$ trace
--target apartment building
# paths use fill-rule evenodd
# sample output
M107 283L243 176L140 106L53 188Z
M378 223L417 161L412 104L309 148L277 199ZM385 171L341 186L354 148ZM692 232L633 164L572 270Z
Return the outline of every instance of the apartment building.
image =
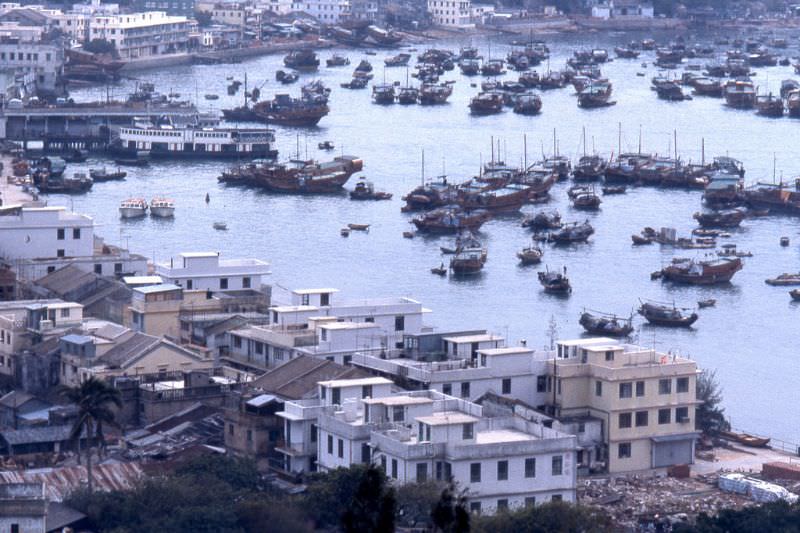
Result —
M165 282L176 284L188 290L207 290L216 291L261 289L263 278L270 274L269 263L256 259L220 259L220 252L185 252L167 262L156 264L156 272Z
M292 11L301 11L312 16L322 23L329 24L337 24L343 20L349 18L350 4L349 0L292 0Z
M434 24L441 26L460 27L466 27L471 25L471 0L427 0L427 9Z
M191 24L185 16L171 16L162 11L146 11L148 12L111 15L93 15L90 24L89 39L104 39L113 43L121 59L132 59L149 57L186 51L188 43Z
M695 409L699 402L696 397L697 363L687 358L602 338L558 342L555 357L548 361L548 372L554 379L554 390L548 403L556 417L586 415L605 420L608 472L618 472L644 470L694 462L694 448L698 433L695 429Z
M574 501L576 480L576 438L516 416L487 417L479 405L433 391L393 392L391 382L383 378L320 381L319 400L287 401L280 416L286 419L286 451L288 468L304 467L305 462L292 462L295 456L307 457L310 448L316 447L317 466L321 471L362 463L373 463L381 466L392 481L399 484L432 480L454 481L467 489L471 511L492 513L496 510L558 500Z

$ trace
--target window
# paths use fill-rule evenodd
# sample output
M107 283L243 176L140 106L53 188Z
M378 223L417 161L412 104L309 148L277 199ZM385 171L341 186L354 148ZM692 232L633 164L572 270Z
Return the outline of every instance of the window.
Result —
M331 398L332 404L337 405L341 404L341 392L339 388L332 388L331 391Z
M396 480L398 476L397 471L398 473L398 464L396 459L392 459L391 462L391 477Z
M502 380L502 394L511 394L511 378L506 378Z
M229 424L228 429L229 435L234 435L234 426L233 424Z
M618 458L622 459L631 457L631 443L627 442L623 443L618 443Z
M625 383L619 383L619 398L632 398L632 384L630 381Z
M402 406L393 406L392 419L393 422L403 422L404 420L404 407Z
M467 440L474 438L474 423L466 423L462 425L462 439Z
M189 279L187 279L186 282L186 286L187 290L193 290L193 280Z
M248 429L246 435L247 440L248 442L252 442L252 430Z
M659 380L659 394L670 394L671 392L671 379L663 379Z
M383 468L384 473L387 473L387 459L385 455L382 455L380 459L381 465L382 470Z
M641 397L645 396L645 382L643 381L637 381L636 384L636 395L637 397Z
M338 441L337 454L339 458L343 458L344 447L343 444L343 439L338 439Z
M678 423L684 423L689 421L689 416L688 407L678 407L675 411L675 418Z
M64 308L60 309L60 317L63 318L68 318L70 314L70 312L68 308Z
M233 336L233 344L235 348L241 348L242 346L242 341L241 337L235 336Z
M242 287L246 289L252 288L251 287L251 278L249 277L243 277L242 280Z
M330 294L328 293L321 293L320 296L320 306L329 306L330 304Z
M618 419L618 426L620 429L629 428L631 427L632 419L631 413L620 413Z
M502 460L497 462L497 480L499 481L508 480L508 460Z
M534 478L536 475L536 458L525 458L525 478Z
M525 500L525 507L531 507L535 506L536 502L536 498L534 497L526 497Z
M94 264L94 273L98 275L102 275L102 264Z
M563 457L559 455L552 457L552 475L554 476L558 475L562 475L563 471Z
M372 396L372 386L370 385L366 385L362 386L362 399L364 398L368 398Z
M65 238L65 229L63 228L58 228L57 231L57 240L64 240Z
M58 249L57 252L57 257L65 257L65 250L63 249Z
M602 385L603 385L602 381L596 381L595 384L595 395L599 397L603 396L602 395Z
M226 278L220 278L219 282L220 286L220 290L224 290L228 289L228 279Z
M506 499L499 499L497 502L497 510L499 511L508 509L508 500Z
M365 323L374 323L375 320L374 317L366 317L365 319Z
M48 266L47 269L47 273L53 273L55 270L55 266Z
M416 482L421 483L427 481L427 463L417 463L416 468Z
M448 395L452 395L452 384L448 383L444 384L443 383L442 390L443 394Z
M327 446L328 454L332 455L333 453L333 439L332 435L328 435L327 438Z
M665 409L659 409L658 414L658 424L667 424L671 423L671 409L667 408Z
M684 393L689 392L689 377L680 377L682 378L677 378L676 383L676 393Z
M585 432L585 423L583 422L581 422L578 424L577 431L580 435L581 434Z
M614 352L612 351L606 351L605 354L605 360L608 361L613 361L614 359Z
M309 305L309 295L307 294L303 294L301 297L301 305L305 306Z
M10 533L20 533L20 531L19 524L15 523L12 523L10 529Z
M315 443L317 442L318 436L318 430L316 425L315 424L311 424L310 429L310 442Z
M114 266L114 272L118 274L121 273L122 273L122 263L115 263Z
M78 240L81 238L81 232L80 228L73 228L73 239Z
M537 376L537 392L545 392L546 390L546 376Z
M558 494L555 494L551 496L551 502L559 502L563 501L563 499L562 495Z
M479 502L470 502L470 511L471 513L479 515L481 512L481 503Z
M470 483L477 483L481 482L481 463L470 463Z
M462 383L461 384L461 397L467 399L470 397L470 383L468 382L464 382Z
M643 427L648 425L648 411L637 411L635 414L635 423L636 427Z
M402 315L395 317L395 331L404 331L405 327L405 317Z

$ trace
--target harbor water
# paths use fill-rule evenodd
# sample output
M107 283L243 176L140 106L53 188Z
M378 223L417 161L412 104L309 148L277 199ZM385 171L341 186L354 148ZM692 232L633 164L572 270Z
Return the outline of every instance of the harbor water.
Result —
M103 237L159 262L183 251L219 251L226 257L257 257L271 262L273 273L268 282L284 288L337 287L347 299L408 295L433 311L425 322L441 328L486 328L507 338L509 343L543 347L549 343L548 322L555 320L558 338L578 338L583 332L577 321L583 308L629 316L638 306L640 297L693 308L698 300L714 298L717 306L698 311L701 316L692 329L653 328L637 317L633 340L644 346L692 357L703 368L715 370L723 389L725 409L736 428L800 443L800 413L798 409L800 305L791 302L787 288L766 286L764 280L784 272L800 272L800 219L780 216L748 219L719 244L731 242L753 255L729 285L717 287L677 286L650 279L650 274L677 257L702 257L706 250L677 250L657 245L632 247L630 236L645 227L674 227L685 237L697 226L691 215L701 209L701 191L632 188L624 195L605 196L599 212L573 211L567 200L568 181L554 186L549 204L523 208L529 214L543 208L557 208L565 221L590 220L596 231L589 243L557 248L547 245L540 267L519 267L515 253L530 242L530 231L520 226L521 216L506 216L489 221L478 234L488 246L488 261L481 275L462 279L433 276L429 269L449 260L440 256L439 246L451 246L451 237L403 239L413 215L400 213L401 197L421 182L423 149L426 177L446 174L452 182L467 179L493 156L515 165L557 152L576 158L587 148L608 156L621 150L674 153L699 164L704 143L706 159L726 154L744 161L748 183L800 176L800 160L796 156L800 119L769 119L725 107L721 99L698 97L686 102L661 102L650 88L650 78L656 74L653 52L646 52L637 60L616 60L601 67L613 85L616 105L599 109L579 110L572 87L542 92L543 108L539 116L518 116L508 109L498 116L473 117L466 106L485 78L462 76L457 68L442 78L456 81L449 103L438 107L371 104L370 91L340 89L362 57L373 62L375 81L406 83L406 68L383 68L383 58L395 52L379 51L374 57L355 50L336 50L351 58L351 65L301 75L299 83L286 87L275 82L275 71L282 68L281 56L260 57L238 64L176 67L137 73L138 80L154 82L161 93L177 92L209 111L242 104L242 95L226 95L227 77L245 78L267 98L278 91L299 94L300 85L317 78L333 89L329 114L313 129L275 127L281 159L292 157L327 159L342 153L364 158L364 176L395 196L390 202L354 202L346 196L290 196L221 185L216 180L229 163L212 161L158 161L145 168L129 168L126 181L99 183L86 195L48 197L50 205L64 205L93 216ZM551 69L561 69L574 48L592 46L610 49L640 35L577 35L548 37ZM172 197L177 204L175 220L119 220L118 205L128 197ZM536 270L566 268L574 290L568 298L544 294L537 280ZM794 77L791 66L759 69L754 79L761 92L778 92L781 79ZM102 100L108 93L121 98L134 90L136 80L123 80L119 85L74 91L75 100ZM505 58L509 44L474 40L485 57ZM94 156L85 163L69 165L68 174L114 164ZM355 232L343 239L339 230L349 223L370 224L369 232ZM429 44L454 50L470 43L465 40ZM335 143L335 152L321 152L316 145L325 139ZM227 223L227 232L211 229L217 220ZM792 239L789 248L778 245L782 235ZM334 51L320 52L322 64ZM212 93L221 97L213 102L203 97ZM527 137L527 155L523 153L523 136ZM503 79L517 79L511 71Z

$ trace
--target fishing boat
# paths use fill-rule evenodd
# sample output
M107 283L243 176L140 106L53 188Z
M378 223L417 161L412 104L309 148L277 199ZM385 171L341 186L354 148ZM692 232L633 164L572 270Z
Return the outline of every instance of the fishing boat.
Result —
M149 210L150 208L150 216L158 218L170 218L174 217L175 205L173 200L165 198L153 198L150 203Z
M564 267L563 274L556 271L549 271L549 269L543 272L538 272L538 279L545 292L556 294L569 294L572 290L570 282L566 274L566 267Z
M615 47L614 50L617 57L623 59L635 59L639 57L640 52L630 47Z
M444 266L444 263L443 263L438 267L431 268L431 273L441 276L445 276L448 272L448 268Z
M712 307L716 305L716 300L714 299L707 299L705 300L701 300L697 302L699 308L707 308Z
M721 250L717 251L717 255L721 257L736 257L745 258L753 256L752 252L746 251L742 251L738 250L737 245L733 243L723 244Z
M718 80L702 76L700 77L696 77L691 80L690 85L693 89L694 94L701 96L718 97L723 97L723 84Z
M562 227L561 217L558 211L554 210L548 211L541 211L532 217L529 217L522 221L522 226L537 230L558 229Z
M694 213L693 217L701 227L706 228L736 227L740 225L746 214L744 210L738 209L731 209L733 210L709 212L698 212Z
M127 175L127 172L120 170L118 167L116 171L108 172L104 166L102 169L90 169L89 174L92 179L96 182L100 182L107 181L124 179Z
M756 98L756 108L759 115L775 118L781 118L784 114L784 104L782 99L771 94L770 93L766 95L758 95Z
M404 212L407 212L432 209L445 206L456 201L457 194L456 187L448 182L446 176L441 176L417 187L402 198L407 204L400 209Z
M599 209L602 199L596 194L590 191L586 191L577 194L572 200L572 206L577 209L595 210Z
M791 286L800 285L800 273L782 273L776 277L765 280L765 284L766 283L773 286Z
M356 67L354 72L362 72L367 73L372 72L373 68L370 62L365 59L362 59Z
M436 105L446 103L453 91L452 84L448 83L434 84L436 83L423 83L419 90L419 102L423 105Z
M531 187L512 183L499 188L488 188L473 182L469 184L462 184L458 189L457 203L466 210L481 209L494 213L511 213L519 211L529 198L531 193Z
M748 206L758 209L769 209L773 212L782 212L794 215L800 215L800 179L796 179L794 188L789 187L786 183L782 181L777 184L759 183L745 189L742 194Z
M538 264L541 262L543 255L542 249L535 245L524 247L521 251L517 252L517 256L520 260L520 264L524 266Z
M217 221L219 222L214 222L212 225L213 229L214 229L218 231L227 231L227 225L225 222Z
M489 59L482 64L480 68L480 73L484 76L499 76L505 73L504 66L504 61L499 59Z
M790 117L795 118L800 117L800 89L790 91L786 98L787 111Z
M393 194L380 191L376 191L372 182L364 180L362 177L356 184L354 189L349 194L351 199L356 200L390 200Z
M573 243L586 242L590 236L594 233L594 229L588 221L581 223L575 222L564 225L560 230L550 233L547 241L558 244L568 244Z
M589 333L594 335L605 336L624 337L629 335L634 329L632 324L633 316L626 319L612 314L596 312L589 312L584 310L579 319L579 324Z
M463 75L469 76L473 76L479 74L481 69L481 63L479 59L475 58L466 58L459 60L458 65Z
M720 431L719 436L750 447L767 447L771 439L767 437L760 437L745 433L738 433L730 431Z
M267 165L258 169L255 176L256 183L269 191L284 193L315 194L325 194L341 192L345 184L353 174L362 170L363 162L360 158L353 156L338 156L332 162L318 163L299 162L299 164L285 165Z
M623 194L627 191L627 187L623 185L613 186L608 185L602 187L602 191L604 195L608 195Z
M637 312L646 319L650 324L669 327L691 327L699 317L697 313L687 308L678 308L674 305L660 304L653 302L642 302Z
M542 104L542 100L537 94L531 93L524 93L518 95L513 98L513 112L518 114L527 115L535 115L541 112Z
M204 97L207 100L217 100L219 99L219 95L215 94L205 94Z
M680 84L674 81L668 80L657 83L654 87L659 99L670 101L682 101L691 98L684 94Z
M329 108L327 104L327 98L321 97L314 97L294 98L287 94L276 94L273 99L260 102L252 108L255 119L264 122L288 126L308 127L317 125L321 119L329 113Z
M755 106L756 98L756 94L753 82L746 78L738 78L740 79L731 80L726 83L724 87L724 96L726 101L726 105L733 108L740 109L751 109Z
M443 208L431 211L411 221L416 227L418 231L422 232L440 234L455 234L466 231L476 231L492 217L487 211L481 210L470 212L468 213L459 208L449 207L451 208Z
M319 67L320 62L316 54L313 50L294 50L285 56L283 62L286 67L292 68L298 70L313 70Z
M374 103L383 105L392 104L395 102L396 93L395 92L394 85L390 84L375 84L372 89L372 98Z
M449 265L453 273L457 275L477 274L483 267L487 259L487 252L486 248L482 246L480 242L475 239L470 239L458 249L451 259Z
M406 66L411 58L411 54L405 53L399 53L399 54L385 58L384 62L387 67L391 67Z
M651 160L651 156L645 154L633 153L622 153L614 160L607 165L605 172L605 181L608 183L633 183L637 181L639 170Z
M540 82L540 78L539 74L535 71L521 73L518 79L518 83L519 83L527 88L534 88L539 86Z
M144 217L148 208L147 202L141 198L131 198L124 201L120 204L119 210L121 218L126 219Z
M739 204L743 201L744 179L738 174L732 174L727 172L717 171L709 173L709 179L704 189L703 198L704 202L710 206L727 206Z
M76 163L85 162L89 154L84 150L76 149L68 152L62 155L62 159L66 162L71 163Z
M334 149L335 148L334 144L330 141L323 141L319 143L318 144L318 149L323 150L330 151Z
M678 283L698 285L707 285L728 283L738 271L744 267L740 258L735 258L719 258L703 260L676 258L667 266L660 271L664 280Z
M275 75L276 81L277 81L285 85L289 85L299 80L299 76L297 73L291 72L286 72L282 70L278 70Z
M419 96L419 89L411 86L401 87L397 94L397 102L402 105L416 104Z
M584 155L579 160L573 170L573 179L576 181L593 181L601 179L604 175L607 164L605 159L598 155Z
M610 100L612 92L612 84L607 81L594 81L584 88L578 94L578 106L582 108L592 108L605 107L614 104Z
M469 107L473 115L488 115L502 112L504 103L503 95L495 92L481 92L470 100Z
M33 183L41 193L68 194L74 194L86 192L92 188L93 184L92 178L83 173L74 173L72 177L62 176L54 177L45 170L36 170L32 175Z
M369 231L370 224L354 223L349 223L347 226L349 230L356 231L361 231L365 232Z
M345 66L350 64L350 61L348 57L337 54L332 54L334 55L326 60L326 64L328 67L332 67Z

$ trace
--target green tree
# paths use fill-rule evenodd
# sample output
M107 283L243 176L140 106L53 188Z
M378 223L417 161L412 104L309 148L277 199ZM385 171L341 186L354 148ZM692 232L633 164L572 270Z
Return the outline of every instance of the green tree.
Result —
M611 519L604 511L590 507L561 502L551 502L538 506L533 506L511 511L502 511L490 516L483 516L473 520L472 531L476 533L587 533L605 533L614 530Z
M467 506L467 499L464 491L457 493L455 485L450 484L442 491L439 499L434 506L431 512L431 516L436 530L445 533L468 533L470 530L470 516Z
M212 25L212 13L207 11L195 11L194 16L195 20L198 22L198 26L203 27L207 27Z
M314 529L302 519L303 515L294 502L284 501L278 501L268 498L251 498L239 503L236 511L239 526L246 532L259 533L271 531L285 533L312 533Z
M356 491L341 517L341 525L344 533L361 533L365 532L392 533L394 528L396 501L394 490L389 486L385 472L373 465L369 465L361 476Z
M108 54L117 57L117 52L115 44L111 41L103 39L93 39L88 42L83 44L83 51L96 54Z
M800 503L790 504L784 501L777 501L760 505L748 507L739 510L725 509L712 517L704 513L699 516L695 526L688 525L674 531L682 533L762 533L767 532L796 533L800 532Z
M716 371L703 370L697 378L696 389L696 397L701 402L696 409L696 419L695 424L697 429L709 435L714 435L722 431L730 429L730 425L726 419L724 413L724 408L721 407L722 399L722 391L716 378Z
M92 439L96 438L100 443L104 445L103 424L117 426L113 407L122 408L122 402L120 392L108 383L92 376L76 387L66 387L62 389L61 394L78 408L78 416L73 425L70 436L78 441L78 457L80 461L80 440L82 435L87 436L86 457L86 462L88 482L87 487L90 494L93 488L92 463Z
M177 467L175 471L176 475L194 479L200 483L206 478L223 481L236 490L243 490L254 491L258 490L260 483L260 476L255 463L252 459L221 455L205 455L187 462Z
M365 465L355 465L348 468L339 468L323 473L316 473L310 479L306 496L306 507L309 513L315 520L319 527L333 527L339 525L342 509L348 507L367 468Z
M443 483L436 481L428 481L420 483L407 483L396 487L397 515L398 526L409 527L428 527L432 526L431 511L438 501L443 488Z

